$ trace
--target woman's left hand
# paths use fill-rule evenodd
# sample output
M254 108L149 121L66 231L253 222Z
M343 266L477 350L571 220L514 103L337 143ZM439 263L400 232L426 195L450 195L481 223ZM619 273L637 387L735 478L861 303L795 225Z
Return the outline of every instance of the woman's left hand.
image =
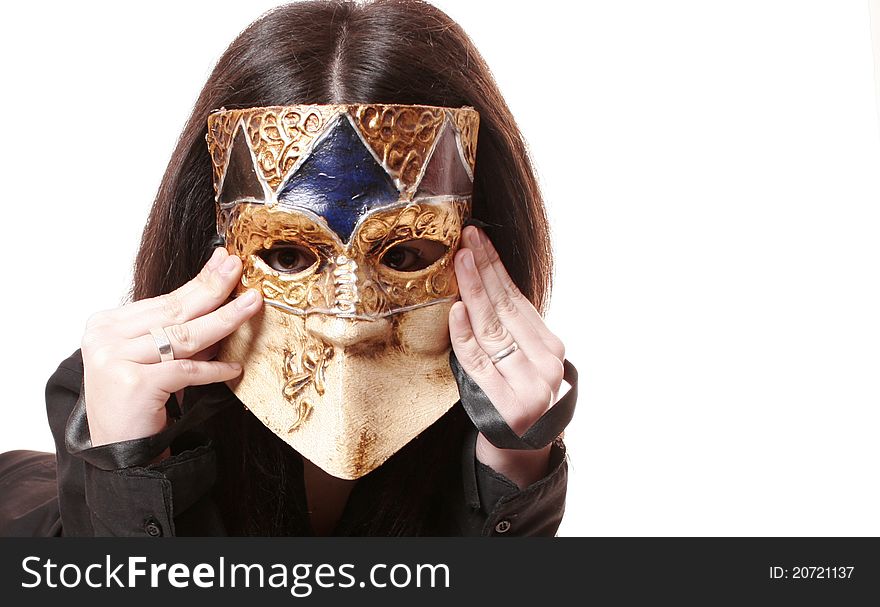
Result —
M515 433L521 435L557 401L563 378L564 344L546 326L540 314L513 283L493 246L483 231L469 225L463 231L462 246L455 256L455 270L462 301L456 302L450 310L449 324L452 347L461 366L480 387ZM550 446L534 451L500 449L494 446L480 433L477 443L476 455L479 460L524 488L546 475ZM516 343L519 348L493 364L492 357Z

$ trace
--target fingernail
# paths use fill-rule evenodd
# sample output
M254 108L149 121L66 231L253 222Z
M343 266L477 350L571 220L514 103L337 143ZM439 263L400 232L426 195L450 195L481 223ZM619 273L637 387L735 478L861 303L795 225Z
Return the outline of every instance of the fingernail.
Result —
M214 249L214 250L211 256L206 265L207 270L213 270L217 266L220 261L222 248L218 247Z
M229 363L233 370L238 372L240 373L242 369L242 365L240 363L236 362L231 362Z
M459 303L455 303L453 307L453 315L457 322L463 322L465 319L464 305L459 305Z
M469 236L468 240L470 248L479 248L481 245L481 241L479 233L479 230L475 228L475 229L469 231Z
M236 307L240 309L246 308L253 304L257 299L257 292L253 289L248 289L243 295L239 296L236 300Z
M463 260L464 268L470 271L475 271L474 259L473 254L467 250L462 256Z
M236 264L237 256L231 255L226 258L220 267L220 272L227 275L232 273L236 269Z

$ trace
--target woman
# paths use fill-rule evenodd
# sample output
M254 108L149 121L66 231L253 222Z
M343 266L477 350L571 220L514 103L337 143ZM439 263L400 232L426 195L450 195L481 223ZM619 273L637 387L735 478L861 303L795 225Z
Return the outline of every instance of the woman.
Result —
M71 535L491 535L553 535L562 517L567 472L562 441L549 442L569 418L576 390L559 399L565 369L572 380L573 368L564 366L563 343L546 328L538 311L547 301L551 271L549 239L542 199L518 129L487 68L460 27L439 10L421 1L378 1L362 5L348 2L303 2L274 9L247 28L227 49L202 91L166 171L137 255L132 303L91 317L79 351L62 363L47 385L47 407L57 450L57 495L51 455L17 451L0 456L0 487L4 488L0 530L6 534ZM207 117L216 109L361 103L418 105L439 108L473 107L479 115L479 134L473 178L472 223L461 231L461 247L454 255L454 271L463 300L448 308L453 372L463 399L369 473L359 478L336 478L297 453L229 391L242 373L241 361L217 359L221 340L250 323L264 308L265 290L225 303L242 277L242 259L217 245L211 162L205 142Z

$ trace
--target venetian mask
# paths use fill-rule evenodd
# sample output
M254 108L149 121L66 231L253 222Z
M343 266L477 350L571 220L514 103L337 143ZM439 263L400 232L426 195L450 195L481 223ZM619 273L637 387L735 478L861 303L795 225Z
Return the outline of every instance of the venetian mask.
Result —
M479 115L471 108L361 104L266 107L216 111L209 116L207 140L214 170L218 233L225 238L227 250L243 259L243 275L235 295L252 288L263 293L264 309L222 342L218 359L242 362L244 373L229 385L236 395L271 431L325 471L340 478L355 479L373 470L444 414L459 398L449 364L448 312L458 295L452 260L470 210Z

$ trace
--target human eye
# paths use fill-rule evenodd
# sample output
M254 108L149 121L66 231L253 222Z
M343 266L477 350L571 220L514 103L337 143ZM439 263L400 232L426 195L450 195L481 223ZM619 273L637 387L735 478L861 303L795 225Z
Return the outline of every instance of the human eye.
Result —
M441 258L447 252L448 247L440 242L428 239L416 239L402 242L391 247L384 253L381 259L381 263L394 270L404 272L412 272L426 268Z
M314 252L307 248L299 245L289 244L279 244L266 249L259 253L260 257L273 269L279 272L286 273L298 273L314 265L317 261L317 257Z

